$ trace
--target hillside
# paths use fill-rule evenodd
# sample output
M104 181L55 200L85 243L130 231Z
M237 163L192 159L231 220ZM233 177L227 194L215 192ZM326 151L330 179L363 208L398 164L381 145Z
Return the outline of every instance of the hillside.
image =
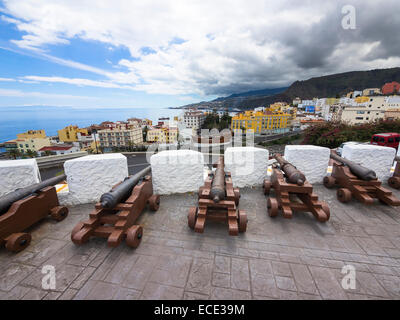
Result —
M190 105L193 106L202 107L206 106L218 108L227 108L250 109L257 107L264 106L279 101L283 101L291 103L294 98L299 97L303 99L311 99L315 97L335 97L338 95L343 95L354 90L362 90L366 88L381 88L384 83L389 82L396 81L400 82L400 68L393 68L389 69L379 69L367 71L356 71L319 77L315 77L307 80L294 82L289 88L268 89L248 92L240 94L236 94L223 98L219 98L209 102L204 102ZM277 90L274 95L272 90Z

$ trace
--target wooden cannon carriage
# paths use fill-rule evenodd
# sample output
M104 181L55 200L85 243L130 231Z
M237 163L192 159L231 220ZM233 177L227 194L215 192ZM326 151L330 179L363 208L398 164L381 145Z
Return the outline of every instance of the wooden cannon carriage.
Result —
M375 198L381 202L393 206L400 206L400 200L395 197L390 190L382 187L382 182L377 179L375 172L351 161L338 156L332 149L331 154L330 164L332 167L332 175L324 177L323 184L328 188L332 188L336 186L340 187L337 191L337 197L339 201L346 203L350 201L353 197L362 203L370 205L374 203Z
M46 217L50 215L55 221L60 221L66 218L68 214L68 210L65 206L60 206L56 190L54 185L66 179L65 175L57 177L24 188L18 189L0 198L0 245L5 244L6 249L13 252L19 252L29 246L31 239L31 235L25 230Z
M287 161L282 158L278 153L275 157L279 164L280 167L274 166L270 180L265 179L263 184L264 194L269 196L271 188L273 188L275 192L275 198L269 197L267 201L268 212L269 216L273 217L277 216L280 210L282 211L284 218L291 219L294 211L297 212L311 212L319 222L326 222L330 217L330 211L326 202L318 200L318 196L313 193L313 186L308 182L303 174Z
M198 207L191 207L188 216L188 226L196 231L194 232L203 233L204 231L206 220L210 220L224 222L228 222L229 235L236 236L241 232L245 232L247 228L247 216L245 211L236 209L239 203L240 194L239 189L233 187L232 179L230 173L224 171L224 162L222 156L214 167L216 167L214 174L210 174L207 178L203 187L200 187L199 192Z
M393 188L398 189L400 189L400 157L397 157L395 158L396 164L393 176L388 179L388 185Z
M143 235L143 230L142 226L134 224L148 203L151 211L158 211L161 196L153 194L152 180L150 174L151 168L150 166L119 183L113 187L111 191L102 195L99 202L95 206L95 210L89 215L89 219L83 222L79 222L72 231L71 235L71 239L76 245L80 245L88 241L90 237L100 237L107 238L109 247L116 247L125 239L128 246L135 248L139 246Z

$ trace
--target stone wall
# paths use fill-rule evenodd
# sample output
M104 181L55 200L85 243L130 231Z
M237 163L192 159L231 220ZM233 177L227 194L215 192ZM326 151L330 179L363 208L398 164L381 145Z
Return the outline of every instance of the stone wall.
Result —
M243 188L241 187L261 186L264 180L267 176L269 154L268 150L254 147L232 147L225 150L225 172L231 172L234 187Z
M163 151L152 156L151 155L150 161L152 169L153 189L155 193L162 195L167 194L193 192L197 192L200 186L204 185L204 158L202 153L190 150L171 150L169 151Z
M396 149L388 147L379 146L371 145L354 145L348 144L344 146L342 154L344 158L348 159L368 168L375 171L378 177L382 182L386 183L388 179L391 175L390 171L396 154Z
M285 148L284 156L286 160L293 164L295 166L305 175L307 180L312 184L323 184L323 179L327 174L327 168L329 163L330 155L330 149L322 147L310 145L287 145Z
M72 205L97 202L102 194L109 191L113 186L124 179L128 176L128 171L127 160L125 156L116 152L115 154L111 154L91 155L75 159L69 160L64 163L64 167L69 189L68 196L63 195L62 200L64 204Z
M35 159L23 159L21 160L10 160L0 161L0 196L4 196L4 195L13 191L16 189L26 187L33 184L37 183L41 181L40 176L39 170Z

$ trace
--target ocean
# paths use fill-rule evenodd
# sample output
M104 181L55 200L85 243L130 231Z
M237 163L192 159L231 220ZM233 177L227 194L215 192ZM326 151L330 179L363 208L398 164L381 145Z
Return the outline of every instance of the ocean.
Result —
M131 117L142 118L147 118L156 123L160 117L171 117L180 115L182 111L178 109L156 108L86 108L62 107L28 106L30 107L0 107L0 142L4 142L16 138L16 134L31 130L45 129L47 136L56 135L58 130L70 125L77 125L80 127L85 127L94 124L98 124L104 121L123 121ZM0 152L4 151L1 147Z

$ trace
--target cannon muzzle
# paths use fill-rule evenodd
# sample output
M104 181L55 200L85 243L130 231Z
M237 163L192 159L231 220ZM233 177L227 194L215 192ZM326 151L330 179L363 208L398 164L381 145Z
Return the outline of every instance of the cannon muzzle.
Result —
M343 158L339 156L335 153L331 151L330 158L341 163L345 165L349 168L352 173L360 179L366 181L377 179L376 173L372 170L364 167L350 160Z
M151 171L151 166L149 166L132 176L127 178L122 182L114 188L108 192L103 194L100 199L100 203L102 207L110 209L114 207L119 203L127 199L130 195L133 189L139 182L144 176L148 175Z
M224 166L224 162L222 157L220 157L215 171L211 189L210 193L210 197L216 204L220 201L225 199L226 195L225 186L225 177Z
M26 187L18 189L0 198L0 214L5 213L11 206L15 202L36 193L41 190L49 186L53 186L57 184L66 179L66 175L59 175L61 176L54 177L33 185Z
M278 162L282 171L285 173L286 178L287 182L299 185L300 186L304 185L304 183L306 180L305 175L300 171L293 165L284 159L280 154L276 154L274 157Z

